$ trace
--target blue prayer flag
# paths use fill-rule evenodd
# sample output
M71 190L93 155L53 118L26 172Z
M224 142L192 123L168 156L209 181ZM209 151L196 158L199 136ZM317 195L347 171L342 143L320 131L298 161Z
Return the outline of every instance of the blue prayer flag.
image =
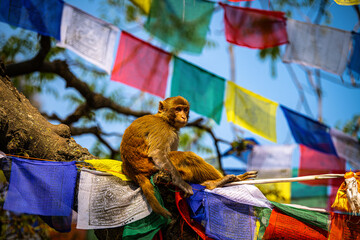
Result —
M19 27L37 32L41 34L46 36L50 36L60 40L60 29L63 6L64 2L60 0L6 0L4 1L0 1L0 21Z
M239 239L254 239L255 233L256 219L253 213L253 206L248 205L235 202L222 196L205 191L206 200L205 205L205 211L207 218L206 228L205 232L207 236L216 239L230 240Z
M354 71L359 74L360 74L360 33L354 33L352 34L353 42L353 46L351 58L349 64L348 63L348 68Z
M6 210L22 213L50 216L67 216L71 215L74 196L74 191L76 182L77 170L74 161L70 162L50 162L22 159L13 157L12 161L10 181L9 189L5 199L4 208Z
M329 131L330 131L329 127L321 123L302 115L283 106L280 106L286 118L291 131L294 138L297 143L302 144L311 148L322 152L331 154L336 155L335 147L334 147Z

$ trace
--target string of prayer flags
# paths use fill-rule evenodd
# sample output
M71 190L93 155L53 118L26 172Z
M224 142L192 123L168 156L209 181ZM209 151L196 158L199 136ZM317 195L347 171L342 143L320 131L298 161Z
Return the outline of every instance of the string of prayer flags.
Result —
M328 235L327 231L315 226L312 226L292 217L284 214L280 211L278 209L274 208L272 212L270 217L269 224L266 229L263 239L267 240L270 239L296 239L317 240L326 240Z
M171 96L176 96L181 95L189 101L192 111L193 111L213 119L219 124L220 123L223 106L224 93L225 89L225 79L208 72L188 62L177 57L174 57L174 67L171 85Z
M353 32L352 34L353 46L350 60L348 66L349 69L359 74L360 74L360 33L357 33Z
M344 133L341 131L334 128L330 128L330 134L338 156L350 162L350 164L354 167L352 168L359 169L360 171L360 144L356 138Z
M220 2L219 4L223 7L224 11L225 33L227 41L234 44L251 48L263 49L277 46L288 43L286 28L286 20L284 12L263 10L250 8L246 8L227 5Z
M227 84L225 105L227 117L228 121L232 122L254 133L271 141L276 142L276 112L278 105L278 103L272 101L241 87L230 81L228 81Z
M340 239L345 240L360 240L360 216L349 215L345 214L341 214L333 212L331 212L331 222L330 229L329 240L336 240Z
M109 159L96 159L92 160L86 160L84 161L92 165L96 170L100 171L104 171L113 175L119 178L124 181L131 181L131 179L126 176L126 175L122 173L122 161L115 160Z
M77 172L74 160L73 162L56 162L29 160L12 157L12 163L9 189L5 199L4 210L30 214L50 216L71 216Z
M337 174L345 173L345 160L332 154L328 154L314 150L303 145L300 145L300 157L299 172L299 176L303 176L323 174L334 173L339 173ZM321 180L307 181L302 182L307 185L333 185L338 186L342 183L343 179L339 178L340 179L332 179L331 181L326 179Z
M123 181L117 177L107 173L96 171L84 169L81 169L78 198L78 214L77 229L102 229L115 227L119 227L144 218L148 216L152 211L143 194L140 188L133 183Z
M205 212L207 216L207 220L205 230L206 235L212 238L217 239L235 240L236 239L254 239L255 235L256 219L253 213L253 206L248 205L235 202L229 199L222 196L205 191L206 201L205 208Z
M145 29L164 42L174 47L176 51L185 51L197 53L201 53L202 50L206 42L206 36L214 8L214 3L209 1L195 0L183 0L180 4L178 0L152 0L150 11L147 21L145 25Z
M333 0L339 5L346 5L344 6L356 5L360 4L360 0Z
M289 127L296 142L322 152L337 155L331 138L329 132L329 127L317 121L311 119L299 113L289 109L283 106L280 106L287 120Z
M33 31L43 35L53 37L60 41L60 27L63 9L64 2L61 0L22 0L18 1L0 1L0 21L10 24L14 26L19 27Z
M351 47L351 33L347 31L309 23L297 21L293 19L287 19L287 31L290 43L286 47L285 53L283 56L282 61L286 63L292 62L321 69L335 74L341 76L346 67L348 55Z
M130 0L133 4L140 8L146 15L148 15L150 11L151 1L152 0Z
M119 29L113 25L90 15L71 5L65 3L64 6L61 24L61 37L60 42L57 43L57 46L69 49L88 61L110 73L113 61L113 52L115 47L116 39Z
M153 94L162 98L164 98L167 85L168 71L171 58L170 54L139 39L123 31L121 37L116 58L111 77L112 80L120 82L139 89L146 92Z

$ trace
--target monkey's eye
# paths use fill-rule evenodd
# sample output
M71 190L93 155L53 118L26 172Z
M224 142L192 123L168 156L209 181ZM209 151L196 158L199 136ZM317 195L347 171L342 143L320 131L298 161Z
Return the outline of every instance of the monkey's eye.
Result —
M188 108L184 108L184 112L188 112Z
M176 109L175 110L179 112L182 111L181 107L176 107Z

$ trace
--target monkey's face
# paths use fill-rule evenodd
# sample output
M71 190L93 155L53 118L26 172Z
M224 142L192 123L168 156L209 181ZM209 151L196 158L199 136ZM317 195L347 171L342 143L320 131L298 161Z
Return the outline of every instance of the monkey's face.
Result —
M175 123L175 127L180 128L184 127L187 123L188 122L189 108L188 106L178 105L174 110L175 117L174 121Z

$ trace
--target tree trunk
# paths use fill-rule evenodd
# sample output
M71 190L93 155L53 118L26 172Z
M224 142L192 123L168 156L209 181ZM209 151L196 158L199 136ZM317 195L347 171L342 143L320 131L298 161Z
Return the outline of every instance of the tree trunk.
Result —
M87 149L80 146L71 136L70 130L68 126L63 124L55 125L49 123L29 101L24 95L18 92L11 82L8 76L5 75L5 69L4 64L0 61L0 150L7 153L24 156L30 156L35 158L48 159L60 161L79 161L87 159L97 159ZM181 226L180 216L176 208L174 197L174 193L166 188L160 187L166 206L173 215L175 219L162 231L166 239L183 239L197 239L195 233L188 227ZM112 229L95 230L96 236L100 239L121 239L122 233L122 228L112 228ZM74 208L76 211L77 205L75 202Z

